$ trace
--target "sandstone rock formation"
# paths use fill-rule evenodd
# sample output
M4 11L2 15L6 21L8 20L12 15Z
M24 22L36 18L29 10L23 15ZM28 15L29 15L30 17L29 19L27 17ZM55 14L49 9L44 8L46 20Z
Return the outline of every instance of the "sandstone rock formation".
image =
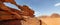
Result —
M29 17L30 18L26 18L24 22L22 19L21 23L22 21L22 25L40 25L40 23L38 19L37 18L33 18Z
M20 23L21 20L15 20L17 19L13 20L6 20L0 21L0 25L21 25L21 21Z
M9 8L3 4L1 2L0 9L2 10L10 13L11 14L17 15L19 19L21 17L18 13L14 12Z
M17 6L18 6L16 2L14 1L16 0L0 0L0 3L4 3L4 2L13 4Z
M20 6L19 4L19 10L20 8L23 12L22 13L27 16L31 16L34 17L34 11L27 6L26 5Z
M60 17L60 15L56 13L54 13L49 17L54 18L56 18Z
M34 11L27 6L25 5L21 6L16 4L17 3L13 0L0 0L0 25L36 25L40 25L40 21L39 23L38 19L34 18L35 16L34 15ZM3 4L5 2L9 2L15 5L20 9L21 9L21 11L16 9L11 8ZM24 23L25 24L23 24L23 23Z
M10 12L2 10L1 8L0 10L0 25L21 25L21 24L20 20L21 21L20 17L16 16L18 15L12 14ZM14 9L13 10L16 12Z
M15 12L14 12L9 8L2 3L0 3L0 9L5 10L3 11L11 12L9 13L14 14L18 16L18 17L22 17L20 15Z
M9 13L11 12L0 10L0 19L12 19L13 18L14 19L15 18L19 19L22 18L17 16L17 15ZM16 10L15 12L17 12Z

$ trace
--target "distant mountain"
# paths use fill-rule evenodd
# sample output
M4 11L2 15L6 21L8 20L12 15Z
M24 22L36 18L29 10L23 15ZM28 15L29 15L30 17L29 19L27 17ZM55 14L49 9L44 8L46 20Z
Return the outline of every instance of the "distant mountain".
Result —
M51 18L56 17L60 17L60 15L56 13L54 13L49 17L53 17Z
M50 18L60 17L60 15L56 13L51 14L50 16L46 15L38 16L38 18L48 18L52 17Z

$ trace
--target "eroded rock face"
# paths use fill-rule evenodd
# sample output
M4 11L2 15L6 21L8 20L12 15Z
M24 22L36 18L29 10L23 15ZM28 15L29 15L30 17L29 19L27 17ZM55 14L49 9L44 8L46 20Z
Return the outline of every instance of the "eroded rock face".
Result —
M14 1L16 0L0 0L0 3L4 3L4 2L8 3L8 2L17 6L18 6L16 2Z
M26 18L24 22L22 19L21 23L22 21L22 25L40 25L40 23L38 19L34 18L27 18L27 20Z
M8 12L4 11L0 11L0 20L4 20L13 19L17 19L17 16ZM18 17L18 19L19 19L19 18Z
M39 19L37 19L33 17L33 18L29 16L24 16L25 20L15 19L15 17L18 17L14 15L9 13L10 12L8 12L1 10L0 11L0 25L40 25L40 22L37 20Z
M24 5L23 6L17 5L15 1L13 0L0 0L0 25L40 25L40 21L39 23L38 19L34 18L35 16L34 15L34 11L29 8L28 6ZM9 2L15 5L20 9L21 9L21 11L19 10L14 9L7 6L3 4L5 2Z
M21 25L21 22L20 21L22 20L15 18L19 16L15 16L15 15L8 12L0 9L0 25Z
M29 7L25 5L21 6L19 4L19 9L21 9L23 14L23 15L28 16L34 17L34 10L30 9Z
M4 21L0 21L0 25L21 25L21 21L20 23L21 20L2 20Z

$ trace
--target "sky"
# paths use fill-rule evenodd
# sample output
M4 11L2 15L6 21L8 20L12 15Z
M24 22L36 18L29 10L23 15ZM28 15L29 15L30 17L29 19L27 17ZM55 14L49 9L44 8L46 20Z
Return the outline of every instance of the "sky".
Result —
M27 5L28 6L35 11L35 15L37 16L44 15L49 15L53 13L59 13L60 15L60 0L14 0L18 3L16 4L23 5ZM18 9L16 6L9 3L5 3L5 5L6 5L13 8Z

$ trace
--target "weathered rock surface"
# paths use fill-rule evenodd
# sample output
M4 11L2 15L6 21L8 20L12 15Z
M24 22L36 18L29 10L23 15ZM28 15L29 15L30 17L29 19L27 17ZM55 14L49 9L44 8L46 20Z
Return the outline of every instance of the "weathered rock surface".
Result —
M36 18L32 18L28 17L30 18L25 19L25 21L22 20L21 23L22 21L22 25L40 25L40 23L38 19Z
M34 17L35 12L33 12L35 11L29 8L29 7L25 5L21 6L19 4L18 8L19 7L20 10L21 8L23 15L28 16Z
M15 19L20 19L16 17L19 17L15 15L5 11L0 11L0 20L4 20Z
M40 21L36 18L35 18L34 14L34 10L30 9L28 6L24 5L23 6L17 5L15 1L13 0L0 0L0 25L40 25ZM11 8L3 4L5 2L9 2L15 5L20 9L21 9L21 11L16 9Z
M20 23L21 20L2 20L4 21L0 21L0 25L21 25L21 21Z

